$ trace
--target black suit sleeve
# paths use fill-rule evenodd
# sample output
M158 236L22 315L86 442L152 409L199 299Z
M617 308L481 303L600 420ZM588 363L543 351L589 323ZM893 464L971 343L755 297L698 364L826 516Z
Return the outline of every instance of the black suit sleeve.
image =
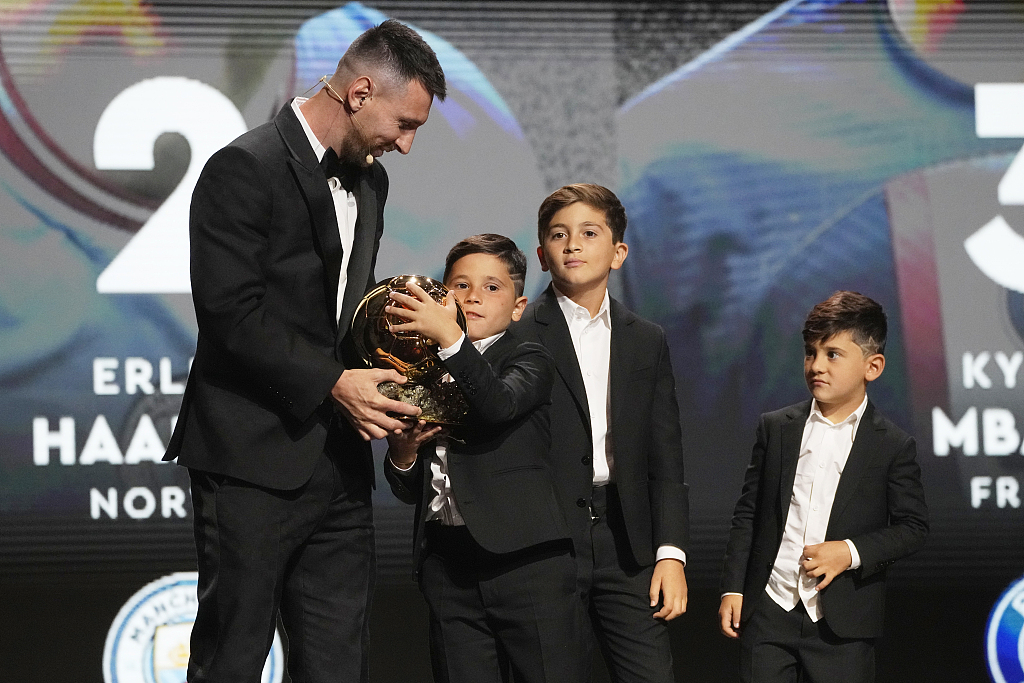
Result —
M401 502L414 505L419 502L423 483L424 469L428 461L423 452L425 448L432 448L435 442L431 441L422 448L414 464L407 470L399 470L390 459L390 453L385 458L384 469L385 477L389 484L393 493Z
M887 485L888 526L851 538L861 557L860 575L865 578L885 568L900 558L918 550L924 544L929 528L927 511L921 479L921 471L916 459L916 443L913 437L906 436L889 467Z
M750 463L746 470L741 494L735 506L726 553L720 592L742 593L753 539L755 517L768 440L768 431L765 417L761 416L758 426Z
M652 405L651 428L651 454L649 458L649 493L651 502L654 549L666 544L676 546L685 552L689 545L689 519L688 488L685 483L682 438L674 376L667 340L663 331L659 328L659 352Z
M275 209L270 189L274 181L259 160L246 150L228 146L210 158L196 186L191 206L190 229L193 296L201 335L251 376L253 389L277 404L285 396L284 406L300 421L306 420L328 395L344 368L340 363L307 341L294 326L286 325L269 312L264 304L268 286L260 264L267 254L270 219Z
M520 343L500 373L496 372L471 343L466 338L459 351L453 356L444 361L445 366L466 397L474 417L484 424L501 424L520 418L539 406L549 401L555 372L554 361L541 345L530 342Z

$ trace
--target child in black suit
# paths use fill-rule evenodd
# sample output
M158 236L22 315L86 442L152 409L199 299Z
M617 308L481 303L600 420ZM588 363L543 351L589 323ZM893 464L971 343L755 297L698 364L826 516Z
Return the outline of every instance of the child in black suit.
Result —
M434 680L473 683L507 681L510 670L516 681L572 683L584 680L578 634L583 615L576 595L576 566L568 529L559 508L546 459L551 438L548 407L555 370L552 358L540 345L522 341L506 328L524 312L525 255L505 236L486 234L469 238L454 246L446 260L444 282L463 306L468 321L468 336L456 325L454 301L439 305L413 285L416 297L392 295L404 308L393 305L387 310L410 321L391 329L417 332L439 342L443 363L471 405L467 424L446 434L422 421L399 435L390 435L386 476L397 498L417 505L414 550L416 572L430 612L430 647Z
M813 399L762 416L741 495L735 509L725 562L719 617L723 634L741 641L741 681L748 682L805 681L835 683L861 683L875 680L874 643L881 634L884 616L885 568L923 545L929 527L914 439L881 415L867 398L866 385L880 376L885 366L886 317L880 305L856 292L841 291L812 308L802 332L805 344L804 376Z
M613 192L596 184L575 184L561 188L545 199L538 211L538 254L543 270L551 273L551 286L530 305L513 329L528 339L542 343L554 356L558 373L552 392L552 461L559 495L579 557L581 597L592 629L614 681L674 682L667 622L685 612L687 591L684 569L688 539L688 506L679 411L666 336L660 327L635 315L607 293L610 272L621 267L627 255L625 210ZM593 641L586 633L588 652Z

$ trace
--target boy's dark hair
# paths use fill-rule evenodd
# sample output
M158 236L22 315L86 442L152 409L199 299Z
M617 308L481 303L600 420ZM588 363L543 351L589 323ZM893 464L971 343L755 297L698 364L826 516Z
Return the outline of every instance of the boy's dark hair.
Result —
M616 195L610 190L600 185L585 183L579 183L562 187L547 197L542 203L538 211L538 241L542 244L547 233L553 216L562 209L576 202L581 202L594 209L603 212L607 223L612 232L613 243L623 242L627 221L626 212Z
M513 283L517 298L523 295L527 270L527 261L525 255L510 238L497 234L487 233L469 237L459 242L451 248L446 258L443 280L446 284L454 264L459 260L468 255L480 253L496 256L505 266Z
M379 25L367 30L352 42L339 64L350 62L373 64L384 71L395 84L403 84L415 79L420 82L431 96L443 101L446 96L446 79L435 53L416 31L393 19L388 19Z
M861 349L864 356L875 354L884 354L887 332L887 320L882 306L873 300L859 293L844 290L836 292L827 299L814 306L808 315L802 333L806 345L827 341L836 335L846 331L850 332L853 340Z

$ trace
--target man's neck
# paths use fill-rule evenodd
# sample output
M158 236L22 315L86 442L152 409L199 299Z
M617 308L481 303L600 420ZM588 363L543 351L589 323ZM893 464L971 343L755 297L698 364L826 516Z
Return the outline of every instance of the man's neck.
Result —
M335 153L341 153L337 147L344 138L349 126L349 122L344 110L344 105L330 97L325 89L321 89L299 107L311 130L325 148L335 146Z
M603 281L590 285L586 285L575 288L561 283L553 283L558 292L566 296L576 304L587 309L593 319L599 313L604 300L607 289L607 277Z

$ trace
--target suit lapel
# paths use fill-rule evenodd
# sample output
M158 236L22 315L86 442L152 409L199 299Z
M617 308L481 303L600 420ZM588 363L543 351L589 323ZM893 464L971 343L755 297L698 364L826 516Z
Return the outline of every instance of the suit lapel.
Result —
M636 347L633 338L633 324L637 317L624 306L614 299L610 299L611 330L609 376L609 386L611 406L611 427L614 434L614 426L628 419L629 405L623 400L627 394L622 385L630 379L634 364L635 355L628 352ZM628 444L616 444L616 448L628 447Z
M836 491L829 520L829 527L839 518L855 492L858 481L871 460L873 454L878 453L882 444L885 428L880 421L876 420L873 404L869 400L862 418L862 423L859 428L839 481Z
M786 420L781 427L781 449L780 478L778 499L779 511L779 518L784 527L788 514L789 506L793 488L805 423L810 411L810 400L794 406L785 415Z
M282 138L290 153L288 164L294 174L299 189L306 199L313 228L316 252L324 264L324 288L325 298L329 305L327 313L333 329L337 330L336 307L337 293L342 257L342 249L334 203L328 185L304 130L289 102L284 106L275 119L275 123Z
M567 324L550 285L538 298L535 314L536 321L542 326L541 336L544 345L554 358L557 370L568 388L575 401L589 435L591 430L589 407L581 372Z
M350 322L356 308L363 296L371 274L374 246L378 230L378 205L376 193L369 183L371 173L370 169L363 169L357 186L354 191L357 201L357 218L347 276L347 282L340 319L343 323L341 328L336 331L339 342L347 333Z

